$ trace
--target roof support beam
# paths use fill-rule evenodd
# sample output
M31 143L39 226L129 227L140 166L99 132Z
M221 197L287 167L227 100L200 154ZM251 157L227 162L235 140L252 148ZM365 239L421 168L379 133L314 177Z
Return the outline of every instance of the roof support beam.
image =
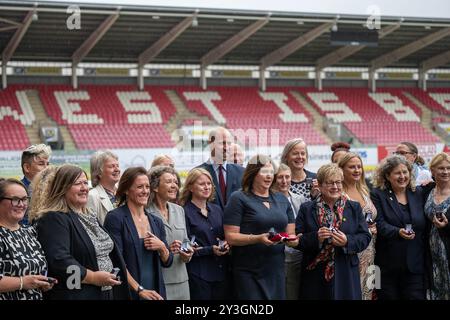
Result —
M330 23L325 23L311 30L278 49L268 54L261 59L260 62L261 67L264 69L277 63L281 61L298 50L306 45L329 30L334 23L335 22L328 22Z
M25 17L22 24L15 33L7 45L2 54L2 63L6 65L10 60L21 41L29 27L32 21L33 14L35 13L36 9L32 9L34 10L29 11Z
M13 25L17 27L20 27L22 24L18 22L13 21L5 18L1 18L0 16L0 21L5 23Z
M18 26L12 25L13 26L8 26L0 28L0 32L2 32L15 29L19 28Z
M111 15L107 18L102 23L83 43L72 55L72 62L75 66L79 64L83 58L85 58L93 48L101 39L105 34L112 26L119 17L119 12L115 12L117 13Z
M255 22L250 25L242 30L238 33L222 43L204 55L201 59L201 68L205 68L209 65L213 64L243 42L269 22L269 16L266 17Z
M450 35L450 27L446 27L448 28L443 28L433 33L419 39L383 55L375 59L370 62L370 69L375 71L380 68L387 66L423 48L432 44L441 39Z
M434 68L442 66L450 62L450 50L430 58L424 61L420 64L420 69L426 72L427 71Z
M148 48L139 55L138 60L139 67L143 67L144 65L148 63L161 53L161 52L175 40L188 28L192 25L193 20L197 18L198 12L195 12L194 14L184 19L176 25L168 32Z
M335 64L363 49L367 46L363 45L359 45L355 46L347 45L336 50L318 59L316 63L316 69L321 70L327 67ZM379 31L379 39L381 39L393 32L399 28L401 23L398 24L386 26Z
M28 29L32 21L34 13L36 12L36 7L29 11L25 17L21 25L16 31L5 48L2 54L2 62L3 72L2 78L3 88L6 88L7 86L6 68L7 64L10 60L21 41Z

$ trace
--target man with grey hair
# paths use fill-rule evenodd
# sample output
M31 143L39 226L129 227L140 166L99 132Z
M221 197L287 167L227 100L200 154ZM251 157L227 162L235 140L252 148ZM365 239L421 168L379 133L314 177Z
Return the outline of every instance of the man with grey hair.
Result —
M228 159L232 142L232 135L225 127L219 127L210 131L208 142L210 150L210 157L208 161L197 167L199 167L207 170L212 176L215 188L215 195L213 203L217 204L223 209L232 192L238 190L241 186L241 182L244 169L242 166L233 163L233 158L229 164Z
M30 146L22 152L21 161L21 166L24 176L21 181L24 184L28 191L30 198L32 194L31 186L30 186L33 179L37 174L47 168L49 164L49 160L52 152L50 146L43 144L37 144ZM20 223L23 225L28 225L28 211Z
M121 173L119 165L118 156L109 150L99 150L92 157L90 163L91 177L93 189L89 190L89 194L87 207L95 213L101 225L103 225L106 214L115 208L115 201L116 185L120 179L120 173Z

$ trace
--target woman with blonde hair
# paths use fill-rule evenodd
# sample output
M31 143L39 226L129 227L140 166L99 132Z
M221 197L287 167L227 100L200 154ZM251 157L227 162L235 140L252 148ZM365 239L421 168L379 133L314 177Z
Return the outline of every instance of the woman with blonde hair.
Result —
M368 224L369 230L372 235L372 239L369 245L364 251L359 254L360 265L359 265L361 281L362 295L363 300L372 300L373 289L367 282L372 273L369 268L374 265L376 236L377 232L375 220L377 215L377 211L370 198L368 188L365 181L365 177L362 159L358 154L351 152L346 152L339 160L338 165L343 171L344 178L343 183L343 187L344 195L350 200L356 201L361 205L363 213Z
M29 214L28 213L30 225L34 223L38 213L44 206L47 200L48 190L51 183L54 178L57 168L56 166L50 165L45 169L37 174L34 178L31 184L31 189L33 192L33 196L30 203Z
M129 299L126 268L122 257L115 244L107 232L100 226L96 214L89 211L86 206L88 199L88 184L87 175L80 167L69 164L65 164L57 168L54 178L50 183L46 200L40 209L36 214L37 222L38 239L43 247L48 264L49 273L58 279L58 283L47 295L47 299L66 300L84 300L89 299L96 300ZM111 272L115 267L119 268L119 275L123 282L121 283L116 276Z
M304 196L308 200L318 195L316 174L305 169L305 167L308 162L308 150L305 141L301 138L296 138L287 142L281 154L281 163L288 165L291 170L291 176L292 174L290 191L295 194Z
M433 157L430 163L430 169L436 183L435 187L429 195L425 205L425 214L430 223L429 237L428 241L430 249L431 260L429 271L430 286L429 297L432 300L450 300L450 226L448 222L450 218L449 212L450 210L450 156L445 153L439 153Z
M191 239L195 236L195 241L198 245L190 262L187 266L189 280L190 296L192 300L222 300L228 298L228 255L230 247L224 238L223 221L223 210L217 205L210 202L215 192L212 178L209 172L201 168L194 168L189 173L186 179L184 188L181 193L181 197L180 201L183 206L186 217L187 236Z

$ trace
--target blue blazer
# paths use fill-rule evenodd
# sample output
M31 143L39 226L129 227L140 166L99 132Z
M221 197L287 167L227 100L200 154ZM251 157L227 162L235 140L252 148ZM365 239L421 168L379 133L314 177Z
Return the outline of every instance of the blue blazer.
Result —
M320 251L318 236L319 225L316 201L310 201L302 204L298 215L296 219L296 234L302 233L303 235L297 248L303 251L300 297L303 299L322 300L361 300L361 292L359 266L359 259L357 254L367 248L371 240L371 236L360 205L358 202L348 200L343 211L343 220L340 230L347 236L348 244L344 247L335 247L335 272L334 279L328 283L324 277L324 263L319 263L314 270L306 270L307 266L314 260Z
M128 270L134 279L139 282L141 275L142 248L139 240L139 236L129 209L126 204L109 212L106 216L104 223L105 230L108 230L111 236L115 241L124 258ZM166 298L165 286L163 277L161 267L170 267L173 260L173 255L171 252L166 265L160 259L157 265L153 266L153 270L157 270L156 278L158 285L157 292L164 298ZM166 236L164 226L161 219L145 211L150 223L152 231L158 238L164 242L167 248ZM132 292L133 299L139 300L137 293Z
M412 273L420 274L425 272L426 239L427 223L424 212L424 207L430 188L416 187L416 191L414 192L408 188L406 193L411 216L412 227L416 234L414 240L407 240L400 237L399 230L405 227L406 221L396 197L393 191L389 189L383 190L376 188L371 191L371 198L377 210L378 215L376 219L377 227L377 235L375 263L385 270L403 270L405 267Z
M241 186L242 177L245 169L241 165L227 163L226 168L226 196L229 200L231 195L234 191L240 190ZM221 207L223 211L225 206L221 194L218 180L212 164L205 162L196 168L202 168L206 170L211 174L215 188L215 195L213 203Z

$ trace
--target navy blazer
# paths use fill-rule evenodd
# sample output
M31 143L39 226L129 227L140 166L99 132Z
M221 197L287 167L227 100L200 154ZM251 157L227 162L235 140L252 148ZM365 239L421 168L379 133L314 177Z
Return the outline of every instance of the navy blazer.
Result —
M371 193L371 198L377 210L378 215L376 219L377 227L377 234L375 263L385 270L395 270L400 271L406 268L412 273L420 274L425 272L426 239L427 223L424 212L424 207L426 199L429 193L429 188L416 187L416 191L414 192L408 188L406 192L411 218L412 225L416 237L412 240L403 239L399 234L399 230L405 227L406 219L402 213L400 206L393 191L389 189L383 190L374 187Z
M87 269L95 272L99 270L95 249L93 244L83 225L80 221L77 213L71 212L67 213L59 212L49 212L37 220L37 227L38 239L42 246L48 263L48 275L57 278L58 282L53 289L44 294L45 299L60 300L101 300L102 296L101 287L88 284L81 284L80 289L72 289L67 287L67 283L73 283L72 275L76 275L74 272L70 273L69 267L77 266L80 271L80 276L83 280L87 273ZM114 267L119 267L121 271L119 275L122 281L121 285L113 287L113 291L114 299L130 299L125 263L116 243L114 243L114 247L110 255Z
M226 196L229 200L231 195L234 191L240 190L241 186L242 177L245 169L241 166L236 164L227 163L226 168ZM205 162L196 168L202 168L206 170L211 174L215 188L215 195L214 200L211 202L221 207L222 210L224 210L225 205L220 191L219 182L215 171L211 163Z
M116 242L120 251L124 258L128 270L134 279L139 282L141 278L141 271L142 251L138 233L127 204L111 211L107 214L104 222L104 226L110 233ZM170 267L173 260L173 255L169 250L170 256L165 265L160 258L158 264L153 266L153 270L157 270L156 279L158 285L157 292L164 298L166 298L166 294L164 280L161 267ZM161 219L151 214L146 209L145 212L149 220L153 234L163 241L167 248L166 236L164 226ZM133 299L139 300L137 293L132 292Z
M314 260L319 253L320 249L318 237L319 223L317 215L317 205L316 201L310 201L302 204L298 215L296 219L296 234L303 233L298 247L303 253L300 296L303 299L323 300L321 299L342 300L361 300L361 292L359 266L359 259L357 254L367 248L371 240L371 236L360 205L361 204L347 199L343 213L343 220L340 229L346 236L348 241L346 247L335 247L335 274L333 280L328 284L324 277L324 263L319 263L314 270L306 270L307 266Z

